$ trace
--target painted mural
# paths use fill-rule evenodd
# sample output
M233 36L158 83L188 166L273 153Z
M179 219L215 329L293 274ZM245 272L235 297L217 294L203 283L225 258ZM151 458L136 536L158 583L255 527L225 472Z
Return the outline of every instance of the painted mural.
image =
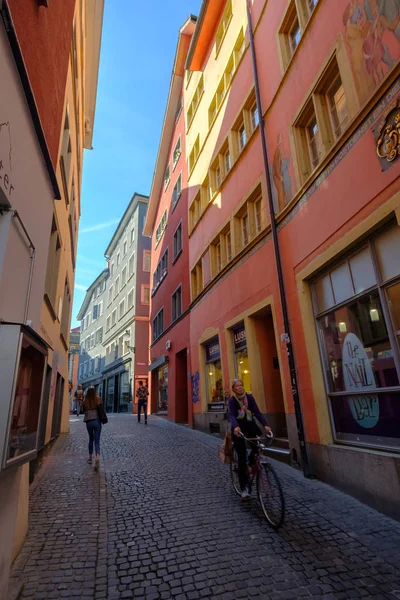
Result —
M273 161L271 167L271 172L273 183L273 197L275 213L277 214L282 211L292 198L293 194L292 182L289 170L290 166L290 160L289 156L285 156L285 152L283 146L283 141L282 134L279 134L277 141L277 145L273 157Z
M351 0L343 15L343 21L345 28L345 36L355 80L356 89L361 103L365 102L400 58L400 0Z

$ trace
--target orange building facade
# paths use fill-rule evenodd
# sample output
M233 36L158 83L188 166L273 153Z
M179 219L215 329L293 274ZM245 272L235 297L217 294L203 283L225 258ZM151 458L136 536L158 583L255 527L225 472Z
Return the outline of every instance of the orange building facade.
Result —
M230 391L230 381L238 375L253 394L279 437L288 439L287 455L294 465L301 460L301 442L293 398L293 375L288 368L288 335L293 347L301 413L304 426L309 468L313 473L398 517L400 428L400 367L398 339L400 310L399 147L400 99L400 7L390 0L343 0L333 3L322 0L280 0L275 3L253 0L250 11L261 100L257 104L246 0L203 2L185 67L192 73L185 95L186 139L188 170L190 304L190 345L194 426L210 431L224 430L224 398ZM290 331L284 324L267 193L270 180ZM260 122L264 121L268 170L263 159Z

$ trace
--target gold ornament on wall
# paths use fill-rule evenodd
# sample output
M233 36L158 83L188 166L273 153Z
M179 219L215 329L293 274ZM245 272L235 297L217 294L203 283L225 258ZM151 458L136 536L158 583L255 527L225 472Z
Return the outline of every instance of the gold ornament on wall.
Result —
M377 154L380 158L390 162L394 161L400 154L400 100L398 100L396 104L396 108L391 110L387 116L378 139L376 148Z

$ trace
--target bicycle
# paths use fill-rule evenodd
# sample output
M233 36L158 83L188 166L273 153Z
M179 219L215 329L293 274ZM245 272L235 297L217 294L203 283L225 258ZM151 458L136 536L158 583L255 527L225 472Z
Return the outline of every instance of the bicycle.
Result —
M262 439L268 439L272 444L273 434L267 438L255 437L257 438L247 438L241 433L241 437L250 444L256 447L253 467L247 466L249 473L249 481L248 486L250 495L255 479L259 502L266 518L270 525L275 529L281 527L284 521L285 511L285 503L282 488L278 477L273 467L266 459L263 455L263 451L268 447L261 442ZM238 472L238 457L234 446L233 448L233 459L230 465L231 478L234 489L237 494L241 495Z

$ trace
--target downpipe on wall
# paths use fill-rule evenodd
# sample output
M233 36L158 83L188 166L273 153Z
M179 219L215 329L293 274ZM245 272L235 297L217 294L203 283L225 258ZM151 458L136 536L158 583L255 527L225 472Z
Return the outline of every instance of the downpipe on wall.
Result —
M264 121L262 108L258 74L256 55L249 0L245 0L246 6L252 64L257 108L259 117L259 126L267 191L272 236L279 289L280 300L282 309L284 328L284 332L281 336L281 341L285 343L286 345L290 374L292 394L295 411L298 439L300 448L302 465L304 476L308 477L312 476L310 460L305 438L303 419L300 400L294 352L290 332L290 325L285 290L278 235L275 216L272 193L272 186L270 173Z

